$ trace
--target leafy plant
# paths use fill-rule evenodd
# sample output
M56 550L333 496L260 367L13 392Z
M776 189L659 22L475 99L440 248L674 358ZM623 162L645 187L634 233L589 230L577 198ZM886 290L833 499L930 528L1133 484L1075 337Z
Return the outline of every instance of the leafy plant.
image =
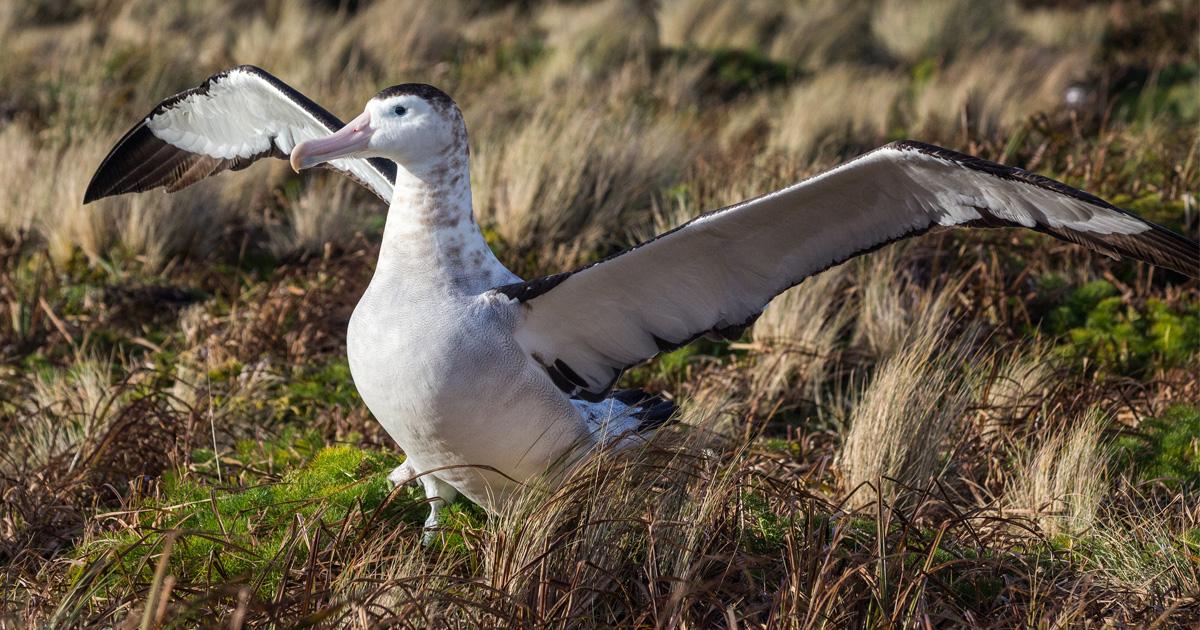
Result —
M1200 408L1181 404L1170 407L1157 417L1148 419L1141 424L1136 435L1125 436L1116 442L1119 458L1133 461L1138 479L1163 479L1192 488L1200 487Z
M1064 335L1069 343L1062 345L1062 352L1079 360L1086 359L1113 372L1124 374L1140 373L1150 366L1171 366L1193 357L1200 347L1200 301L1178 309L1157 298L1150 298L1141 306L1129 303L1117 295L1117 290L1110 282L1099 280L1080 287L1070 294L1063 305L1052 311L1048 320L1048 328L1052 333Z

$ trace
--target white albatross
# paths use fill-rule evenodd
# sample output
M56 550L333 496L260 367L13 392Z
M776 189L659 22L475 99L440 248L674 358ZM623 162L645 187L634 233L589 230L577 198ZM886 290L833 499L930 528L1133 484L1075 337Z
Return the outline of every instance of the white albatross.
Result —
M789 187L707 214L593 265L525 282L505 268L492 254L475 222L471 204L467 133L460 111L445 93L429 85L407 84L384 88L348 126L261 68L242 66L213 75L198 87L166 99L119 141L92 178L83 202L165 186L171 193L225 169L238 170L266 156L288 159L296 170L323 164L351 176L390 203L377 268L349 323L346 348L354 383L370 410L408 457L389 478L398 484L417 478L432 501L427 527L435 524L440 507L460 492L491 511L523 481L545 472L549 465L617 435L653 429L670 419L674 406L636 390L612 391L624 369L704 336L736 340L776 295L816 273L885 244L942 227L1026 227L1115 256L1129 256L1194 277L1200 276L1200 245L1077 189L1036 174L918 142L895 142Z

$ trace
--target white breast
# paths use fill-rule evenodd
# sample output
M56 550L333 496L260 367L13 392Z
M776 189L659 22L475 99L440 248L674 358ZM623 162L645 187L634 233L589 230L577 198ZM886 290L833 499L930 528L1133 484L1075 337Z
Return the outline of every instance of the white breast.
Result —
M453 465L463 468L439 471L436 475L478 503L491 506L493 496L507 494L513 487L503 478L478 467L488 465L519 481L545 471L547 462L556 460L570 447L588 437L588 429L578 411L547 378L543 369L532 362L511 337L519 306L506 300L491 300L483 295L455 296L433 292L385 291L373 285L355 308L348 331L347 346L350 369L357 388L371 412L422 472Z

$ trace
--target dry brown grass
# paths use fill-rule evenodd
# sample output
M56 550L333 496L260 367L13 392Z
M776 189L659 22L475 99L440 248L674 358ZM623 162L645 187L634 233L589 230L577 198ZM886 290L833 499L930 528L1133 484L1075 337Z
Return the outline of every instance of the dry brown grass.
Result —
M393 446L356 397L344 364L344 327L376 256L378 203L371 194L327 176L298 178L282 162L223 175L174 196L152 193L79 206L87 178L116 138L160 99L240 62L261 65L344 119L384 85L421 80L447 89L464 110L470 134L476 211L501 260L527 277L593 260L701 213L779 188L902 134L1055 175L1195 236L1200 134L1181 73L1194 58L1196 12L1189 4L918 1L589 2L512 5L470 1L206 3L7 3L0 14L0 300L0 627L663 627L1186 627L1200 620L1197 487L1146 478L1133 462L1113 472L1104 447L1116 435L1136 437L1171 405L1200 406L1199 353L1153 354L1139 371L1099 364L1086 336L1054 337L1045 323L1097 278L1113 284L1119 320L1109 328L1090 310L1092 333L1126 330L1162 313L1195 318L1198 285L1018 232L931 235L814 277L775 301L742 344L702 344L632 371L625 383L677 396L684 420L628 455L595 457L489 519L468 504L455 505L434 548L421 547L422 494L404 490L375 502ZM379 470L351 469L351 508L336 508L332 486L305 485L330 454L377 459ZM1078 82L1090 95L1085 107L1070 112L1062 98ZM285 506L252 503L268 490L291 497Z
M779 150L797 153L803 160L817 157L821 149L834 149L826 154L835 157L841 153L847 138L863 139L874 144L885 141L891 128L899 123L899 108L909 80L891 71L849 66L834 66L813 79L793 88L786 101L773 112L772 119L773 132L770 145Z
M575 6L551 4L545 6L537 17L537 25L546 32L545 44L549 51L549 58L539 70L548 89L563 83L591 82L603 77L613 68L629 62L645 61L658 44L654 12L646 4L625 0L609 0L584 6Z
M1092 414L1052 434L1030 452L1020 453L1010 487L1005 494L1012 508L1032 515L1043 529L1050 532L1083 532L1095 525L1101 502L1108 493L1109 487L1102 434L1106 423L1102 415Z
M828 381L829 371L837 359L838 343L844 328L850 319L850 310L834 297L844 292L848 283L848 271L839 268L811 279L777 297L754 325L752 335L755 342L767 347L754 371L755 390L764 392L769 399L777 399L788 393L806 397L820 408L824 391L823 385Z
M967 405L974 402L970 381L975 377L972 352L974 331L954 332L954 318L949 309L956 288L950 287L938 292L923 293L917 307L903 316L864 318L861 322L889 321L894 324L885 328L868 328L868 346L882 359L849 410L841 455L843 486L852 493L847 501L852 508L864 507L881 495L893 504L901 487L920 488L941 477ZM880 307L872 305L877 297L868 293L863 298L864 316ZM879 302L891 306L903 302L897 296ZM907 325L896 325L902 317Z
M357 184L344 179L307 182L295 198L286 197L280 202L286 218L281 225L269 225L270 249L278 258L289 258L320 255L332 246L345 247L366 228L366 218L373 214L382 214L387 211L379 200L355 198Z
M980 47L986 44L1011 40L1011 24L1018 21L1018 10L1015 2L992 2L981 4L965 0L940 0L924 1L902 0L882 0L872 16L872 33L890 53L911 62L932 58L968 57Z
M565 266L577 263L581 254L624 243L626 233L613 229L649 212L651 192L671 183L672 167L686 159L688 151L680 124L673 120L649 121L633 112L594 109L581 89L571 97L540 103L523 119L502 132L479 141L474 167L476 208L482 225L498 234L513 261L522 261L531 253L545 264ZM579 118L580 111L587 112L584 123Z
M982 381L981 408L977 418L979 435L985 440L1003 439L1019 432L1019 426L1030 422L1050 395L1059 385L1055 368L1056 361L1048 349L1035 341L1028 347L1007 348L1004 355L993 360L999 362L995 370Z
M991 135L1002 129L1018 125L1033 115L1064 109L1068 88L1085 79L1091 69L1088 53L1029 49L1015 51L1002 47L987 47L968 58L961 58L948 66L945 72L932 80L914 99L914 119L918 128L944 130L968 124L976 128L982 135Z

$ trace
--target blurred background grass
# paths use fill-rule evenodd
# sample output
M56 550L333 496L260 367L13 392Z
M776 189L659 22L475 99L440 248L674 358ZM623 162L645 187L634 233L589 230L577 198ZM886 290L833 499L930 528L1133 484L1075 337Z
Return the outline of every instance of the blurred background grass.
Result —
M475 208L487 239L503 262L527 278L595 260L700 213L784 186L898 137L927 141L1053 176L1196 238L1200 159L1200 6L1193 2L896 0L584 2L179 2L55 0L0 6L0 411L0 534L6 625L105 625L623 626L1018 625L1197 623L1200 577L1200 290L1194 281L1022 232L957 232L923 237L836 268L783 295L740 343L695 345L632 370L625 382L678 397L686 426L654 443L639 461L595 460L562 488L538 490L500 519L460 502L431 550L419 546L423 495L412 489L386 494L381 474L401 456L360 403L344 360L344 324L370 276L385 209L372 195L330 175L296 176L281 162L221 176L174 195L147 193L81 206L86 183L112 143L160 100L238 63L259 65L347 120L384 85L420 80L444 88L462 107L470 133Z

